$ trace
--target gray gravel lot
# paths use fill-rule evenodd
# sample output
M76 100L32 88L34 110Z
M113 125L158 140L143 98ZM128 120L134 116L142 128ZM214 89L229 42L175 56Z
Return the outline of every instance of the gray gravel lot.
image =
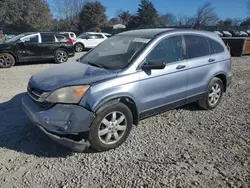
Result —
M233 58L233 84L228 90L218 108L212 111L206 111L199 109L194 103L141 121L138 127L134 128L126 143L117 149L101 153L90 151L86 153L74 153L50 140L42 132L32 125L22 111L20 102L23 92L25 92L28 81L31 75L53 65L51 63L16 66L10 69L0 69L0 187L29 187L33 188L56 187L157 187L250 187L250 83L250 57Z

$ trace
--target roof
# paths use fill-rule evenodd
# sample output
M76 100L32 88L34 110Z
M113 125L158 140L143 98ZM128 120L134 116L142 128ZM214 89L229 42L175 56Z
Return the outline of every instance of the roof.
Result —
M166 32L174 29L170 28L160 28L158 29L144 29L132 30L120 33L118 35L134 36L146 38L152 38L157 35L163 32Z
M85 32L83 33L92 34L105 34L106 35L107 34L108 36L108 33L98 32Z

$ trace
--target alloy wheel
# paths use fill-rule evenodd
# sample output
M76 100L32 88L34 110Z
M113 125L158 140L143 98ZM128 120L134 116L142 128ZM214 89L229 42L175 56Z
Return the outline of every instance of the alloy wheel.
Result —
M76 44L76 47L75 45L76 52L80 52L83 51L83 46L80 44Z
M213 85L210 92L208 96L209 100L208 100L210 105L213 106L217 104L220 98L221 94L221 88L219 84L217 83Z
M6 67L10 65L11 65L12 61L11 63L11 58L7 55L0 55L0 65Z
M111 113L110 113L104 117L99 126L99 128L98 135L101 142L108 145L117 143L123 136L127 128L127 120L125 115L121 112L116 111Z
M67 54L64 52L61 51L57 53L57 58L60 63L63 63L67 61Z

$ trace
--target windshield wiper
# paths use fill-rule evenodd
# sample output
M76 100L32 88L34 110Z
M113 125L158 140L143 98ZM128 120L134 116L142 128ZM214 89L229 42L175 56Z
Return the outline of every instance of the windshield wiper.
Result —
M101 68L106 69L108 68L103 65L97 63L91 62L86 62L90 65L95 66Z

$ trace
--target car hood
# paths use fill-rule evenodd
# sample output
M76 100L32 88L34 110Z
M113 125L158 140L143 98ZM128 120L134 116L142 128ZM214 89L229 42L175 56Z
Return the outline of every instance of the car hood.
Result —
M12 43L0 42L0 49L4 49L9 47L13 44Z
M78 61L68 61L67 63L56 65L50 68L40 72L32 76L30 80L31 84L40 89L44 91L52 91L59 88L67 86L76 85L92 84L92 83L111 78L117 76L117 71L104 69L77 62Z

